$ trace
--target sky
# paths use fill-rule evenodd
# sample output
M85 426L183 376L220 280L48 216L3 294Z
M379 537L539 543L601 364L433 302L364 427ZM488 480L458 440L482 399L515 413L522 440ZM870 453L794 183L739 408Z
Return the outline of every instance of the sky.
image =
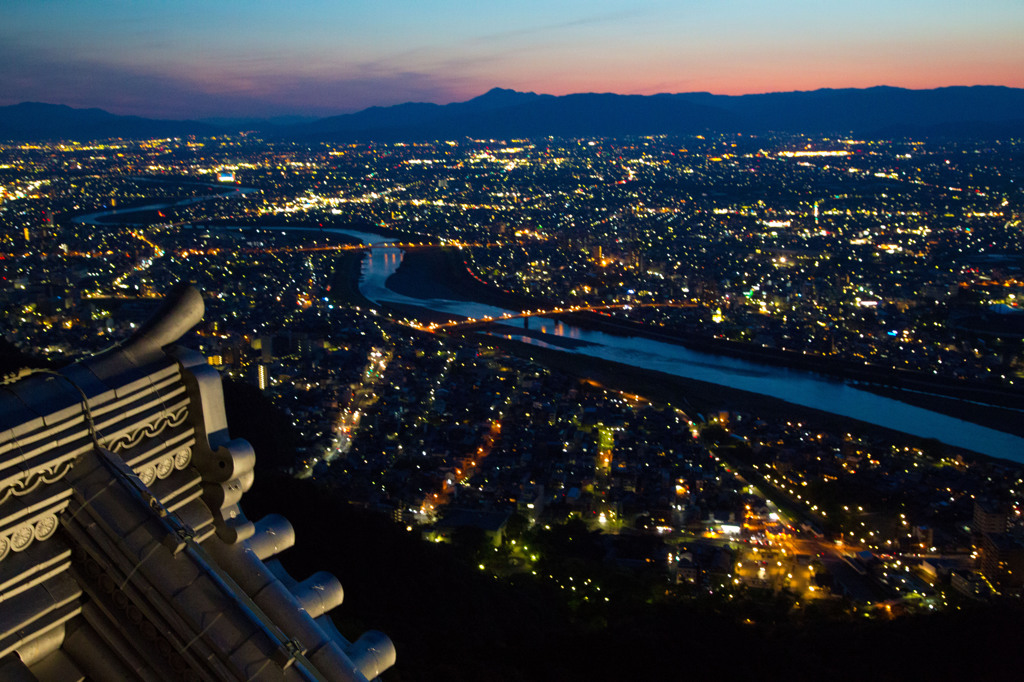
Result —
M1001 85L1024 88L1024 0L534 0L58 0L2 0L0 7L0 106L29 101L102 108L115 113L174 119L217 117L324 116L413 101L443 103L467 100L495 87L559 95L580 92L635 94L705 91L725 95L883 85L920 89L956 85Z

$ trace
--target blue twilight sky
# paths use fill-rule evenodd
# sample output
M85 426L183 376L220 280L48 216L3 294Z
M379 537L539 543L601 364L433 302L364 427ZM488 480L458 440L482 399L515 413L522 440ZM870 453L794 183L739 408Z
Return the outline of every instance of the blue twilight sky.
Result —
M104 108L115 113L172 118L293 114L326 115L409 101L449 102L466 100L496 86L554 94L591 91L633 93L708 91L723 94L885 85L915 88L984 84L1024 87L1024 0L586 0L376 0L1 0L0 5L0 105L36 101Z

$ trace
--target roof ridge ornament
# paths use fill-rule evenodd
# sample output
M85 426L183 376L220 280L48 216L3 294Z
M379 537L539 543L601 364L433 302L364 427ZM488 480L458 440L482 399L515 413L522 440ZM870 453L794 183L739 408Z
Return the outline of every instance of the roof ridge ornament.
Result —
M160 354L161 349L176 342L202 320L205 310L202 294L193 286L182 282L175 285L168 293L163 303L154 315L147 320L131 337L119 347L135 364L142 364Z

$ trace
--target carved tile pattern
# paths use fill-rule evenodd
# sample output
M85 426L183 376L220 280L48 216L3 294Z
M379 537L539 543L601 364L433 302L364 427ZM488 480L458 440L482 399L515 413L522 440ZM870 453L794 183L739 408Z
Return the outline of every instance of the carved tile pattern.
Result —
M56 515L50 514L41 517L33 522L22 524L12 529L0 537L0 560L6 557L10 551L21 552L28 548L34 540L44 541L53 535L57 530L58 522Z
M150 465L138 470L137 474L144 485L150 486L156 478L156 466Z
M178 426L184 423L188 416L188 406L184 405L174 412L162 415L153 421L141 426L135 430L120 436L107 444L108 449L112 452L117 453L135 446L144 438L153 437L167 429Z
M173 456L167 456L167 457L160 459L155 466L157 478L162 479L166 478L174 469Z
M183 470L190 463L192 456L192 451L191 447L188 447L175 453L174 458L174 468L178 470Z
M50 484L64 477L74 464L74 459L69 459L44 469L35 469L13 483L0 489L0 505L12 496L23 496L33 491L43 484Z

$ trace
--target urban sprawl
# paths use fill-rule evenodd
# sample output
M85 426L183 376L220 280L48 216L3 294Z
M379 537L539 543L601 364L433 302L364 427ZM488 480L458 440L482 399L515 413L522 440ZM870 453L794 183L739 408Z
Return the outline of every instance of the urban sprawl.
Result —
M477 569L501 581L528 575L558 586L569 603L608 601L601 582L610 571L642 574L663 583L670 598L788 598L791 610L818 608L885 618L1019 596L1024 585L1024 475L1018 452L999 459L766 400L765 405L683 390L650 395L619 366L595 376L584 363L512 338L508 326L365 299L358 286L365 246L337 229L383 234L405 250L395 284L408 295L444 298L453 292L512 310L544 313L586 328L621 328L740 357L892 385L908 380L990 416L1020 412L1015 388L1024 380L1024 224L1024 142L889 141L736 135L680 138L471 140L400 144L296 144L235 137L0 146L0 291L5 339L23 352L60 365L129 337L175 281L193 282L204 294L207 316L185 343L199 348L229 381L254 385L295 428L295 448L266 463L335 491L340 498L386 514L427 542L471 543ZM581 534L596 549L590 563L556 557L559 533Z

